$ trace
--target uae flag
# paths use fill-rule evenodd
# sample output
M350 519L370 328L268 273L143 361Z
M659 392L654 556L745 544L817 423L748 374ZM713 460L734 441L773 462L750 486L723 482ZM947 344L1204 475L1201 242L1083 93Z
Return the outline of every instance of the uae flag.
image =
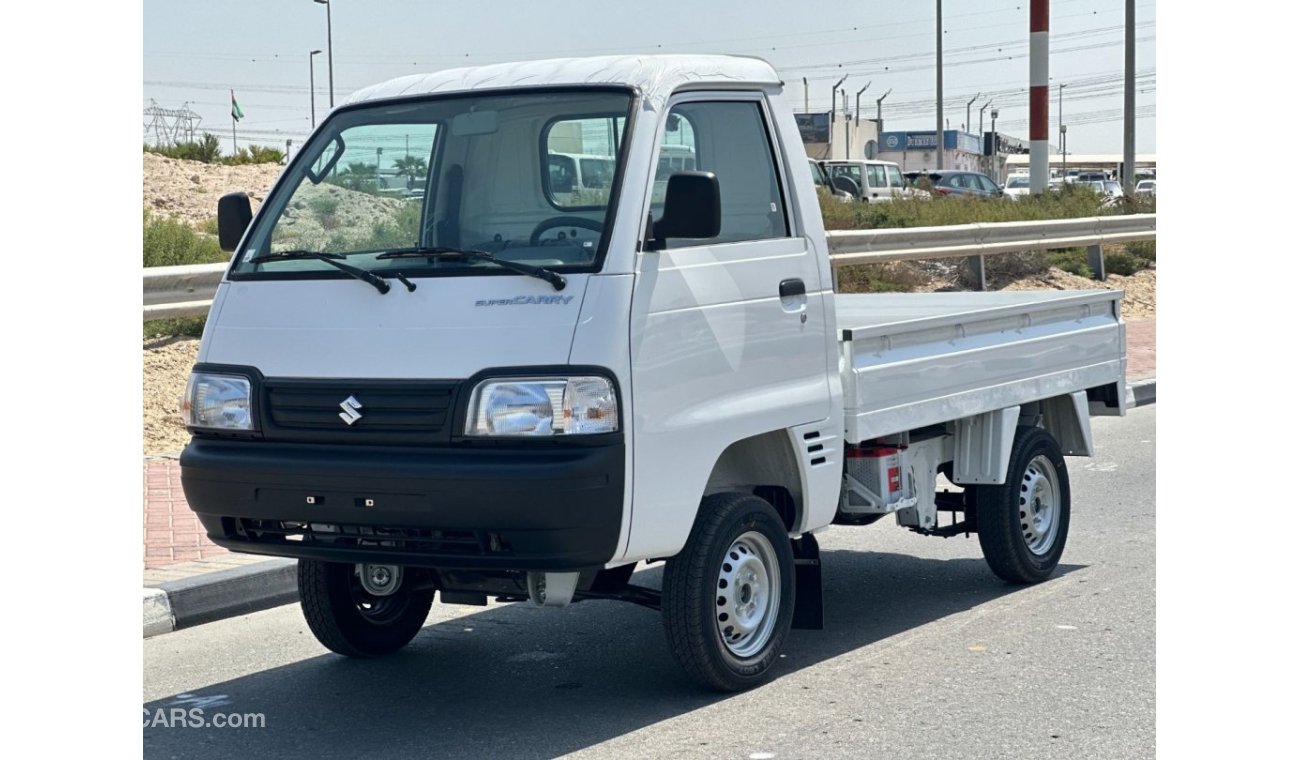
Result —
M244 117L244 113L237 102L232 89L231 92L231 101L232 105L231 110L231 116L236 122Z

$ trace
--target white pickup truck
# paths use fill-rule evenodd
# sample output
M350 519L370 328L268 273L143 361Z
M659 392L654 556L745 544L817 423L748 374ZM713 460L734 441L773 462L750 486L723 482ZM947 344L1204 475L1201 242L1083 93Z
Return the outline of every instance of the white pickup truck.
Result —
M717 56L628 56L502 64L404 77L359 91L329 115L283 172L255 217L241 192L219 203L219 233L233 260L216 295L182 407L193 439L180 457L185 494L214 542L235 551L297 558L302 609L314 635L335 653L366 658L399 650L419 632L433 602L484 605L489 598L557 607L589 599L623 600L661 610L671 651L688 675L710 688L738 691L767 679L792 626L818 628L822 619L817 531L894 516L899 525L930 536L975 535L994 574L1014 584L1044 581L1060 561L1070 522L1070 484L1063 456L1091 455L1090 414L1124 414L1124 328L1113 291L837 295L818 202L795 121L775 70L759 59ZM601 187L558 187L552 155L607 157L613 173ZM420 196L400 200L377 191L375 159L412 177ZM632 585L634 567L663 561L661 589ZM661 158L690 155L691 170ZM963 490L937 491L940 475Z

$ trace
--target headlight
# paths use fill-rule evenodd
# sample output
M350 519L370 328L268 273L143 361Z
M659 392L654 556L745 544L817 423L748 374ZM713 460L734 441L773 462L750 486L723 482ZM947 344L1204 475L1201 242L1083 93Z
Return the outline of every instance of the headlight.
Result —
M608 433L618 431L618 408L613 386L609 380L598 375L566 378L530 378L485 380L477 385L471 397L465 428L466 435L485 436L546 436Z
M182 416L187 426L219 430L249 431L253 430L250 393L250 380L244 376L195 372L190 377L181 405Z

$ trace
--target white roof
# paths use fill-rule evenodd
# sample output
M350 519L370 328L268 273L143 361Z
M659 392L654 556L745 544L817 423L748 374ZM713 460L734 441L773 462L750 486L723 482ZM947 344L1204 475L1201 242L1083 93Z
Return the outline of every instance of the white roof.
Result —
M624 55L517 62L451 69L437 72L404 76L361 89L346 99L345 104L378 99L484 89L525 86L598 85L628 85L639 88L645 98L656 108L662 107L673 91L687 84L725 86L739 84L777 85L781 82L771 65L759 58L716 55Z

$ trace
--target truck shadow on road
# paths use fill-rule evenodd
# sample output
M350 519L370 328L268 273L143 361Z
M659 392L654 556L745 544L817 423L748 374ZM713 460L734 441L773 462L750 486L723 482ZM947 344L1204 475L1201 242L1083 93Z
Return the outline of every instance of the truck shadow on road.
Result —
M145 756L228 757L236 754L327 757L360 756L550 757L576 751L733 697L701 691L681 675L672 661L657 613L618 602L585 602L562 610L543 610L517 603L429 625L402 653L366 662L327 654L198 689L196 696L226 695L206 711L265 714L264 729L145 728ZM1063 566L1044 587L1011 586L995 578L981 559L924 559L898 554L849 551L824 551L825 630L792 632L770 690L798 671L851 652L875 646L883 663L895 656L926 657L925 647L967 645L935 638L910 643L906 654L895 651L896 637L989 602L1072 581L1068 575L1082 566ZM194 705L176 695L146 704L146 710ZM658 587L661 571L657 567L637 574L637 584ZM304 622L297 634L310 637Z

